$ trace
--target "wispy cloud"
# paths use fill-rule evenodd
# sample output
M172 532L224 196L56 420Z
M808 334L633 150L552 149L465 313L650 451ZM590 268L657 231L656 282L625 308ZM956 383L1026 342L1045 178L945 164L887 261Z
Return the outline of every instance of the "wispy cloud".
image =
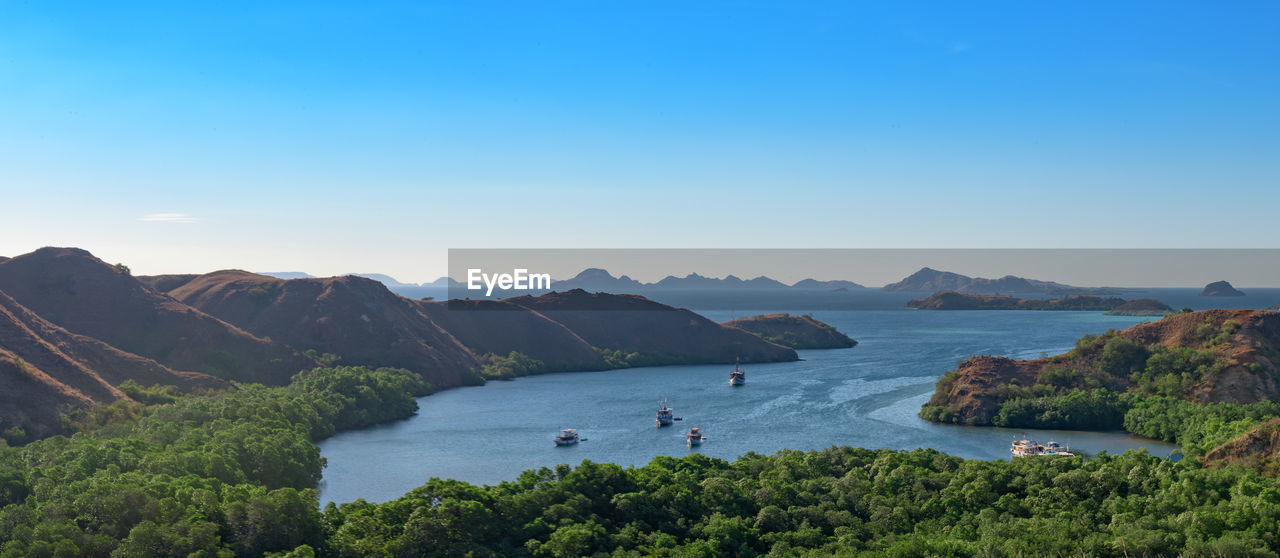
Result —
M949 50L954 53L965 52L963 51L971 50L972 46L968 41L961 40L953 42L949 47Z
M189 215L181 213L152 213L139 218L138 221L149 222L187 223L195 222L199 220Z

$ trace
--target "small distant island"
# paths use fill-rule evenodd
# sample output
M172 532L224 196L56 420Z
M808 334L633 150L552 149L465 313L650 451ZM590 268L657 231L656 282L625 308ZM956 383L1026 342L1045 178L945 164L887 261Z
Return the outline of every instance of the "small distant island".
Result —
M1225 297L1237 297L1246 296L1245 293L1236 289L1226 280L1209 283L1203 288L1199 295L1202 296Z
M857 341L838 331L832 326L817 320L810 315L793 316L782 312L738 319L722 323L721 325L741 329L758 336L766 341L794 349L823 349L846 348L856 346Z
M1172 312L1172 308L1156 300L1148 299L1126 300L1118 297L1074 296L1055 299L1025 299L1008 296L972 294L949 291L942 291L927 298L910 300L907 307L924 310L1030 310L1053 311L1105 311L1113 315L1162 315Z

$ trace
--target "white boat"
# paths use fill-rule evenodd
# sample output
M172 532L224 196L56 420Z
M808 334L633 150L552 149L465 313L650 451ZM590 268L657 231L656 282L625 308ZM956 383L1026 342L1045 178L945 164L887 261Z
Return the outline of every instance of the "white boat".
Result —
M660 405L656 413L656 425L660 427L672 425L674 421L681 420L680 418L674 417L673 412L667 405L666 399L659 401Z
M746 383L745 372L740 367L739 362L735 359L735 367L731 370L729 378L729 384L732 386L741 386Z
M1053 441L1043 445L1028 439L1018 440L1013 442L1011 448L1011 456L1016 457L1049 456L1056 456L1073 457L1076 455L1070 451L1068 447Z
M570 429L561 429L559 433L554 440L556 445L561 446L577 444L581 440L578 433L577 429L568 428Z
M691 447L700 445L706 438L702 433L700 427L694 426L696 427L691 427L686 436L687 445Z

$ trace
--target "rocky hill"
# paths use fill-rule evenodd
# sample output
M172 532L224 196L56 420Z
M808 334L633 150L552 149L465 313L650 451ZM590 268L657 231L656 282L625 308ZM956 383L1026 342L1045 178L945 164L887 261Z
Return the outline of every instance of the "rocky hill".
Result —
M1033 360L1015 360L997 356L982 356L969 358L939 381L934 395L922 411L922 416L933 420L988 425L1004 402L1013 398L1104 387L1111 390L1176 396L1194 402L1256 402L1280 396L1280 312L1253 310L1208 310L1172 315L1120 331L1081 339L1076 348L1066 354Z
M1035 280L1009 275L998 279L976 278L950 272L936 270L925 267L898 282L881 287L885 291L934 292L951 290L963 293L986 294L1013 293L1072 294L1114 294L1117 290L1108 288L1092 288L1076 287L1055 282Z
M44 248L0 263L0 290L37 315L71 332L97 339L123 351L152 359L171 369L196 371L227 379L283 385L296 371L316 366L315 362L287 346L261 338L153 290L128 274L126 270L107 264L84 250L69 248Z
M379 281L355 276L284 280L237 270L228 270L198 276L169 291L169 296L253 333L299 349L339 355L343 364L398 367L418 372L439 388L482 383L476 371L480 365L470 351L421 312L415 302L393 294Z
M795 349L825 349L854 347L857 342L829 325L819 321L808 315L795 316L783 313L775 313L732 320L721 324L747 331L769 342Z
M1202 296L1225 297L1237 297L1246 296L1245 293L1236 289L1228 281L1216 281L1206 285L1199 294Z
M770 362L799 360L793 349L767 342L746 331L723 326L685 309L678 309L635 295L620 295L573 290L565 292L555 292L536 297L526 296L507 299L510 303L527 308L562 324L594 347L634 355L632 365L716 363L731 363L739 358L744 362Z

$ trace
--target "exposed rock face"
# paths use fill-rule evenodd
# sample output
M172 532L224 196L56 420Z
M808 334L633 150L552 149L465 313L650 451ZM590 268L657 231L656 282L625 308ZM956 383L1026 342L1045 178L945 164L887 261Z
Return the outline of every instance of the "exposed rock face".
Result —
M857 342L829 325L819 321L808 315L797 316L781 313L777 313L737 319L722 324L744 330L756 335L769 342L797 349L817 349L846 348L855 346Z
M434 322L477 354L507 355L514 351L543 362L549 370L562 371L601 369L605 367L600 354L586 341L563 325L527 308L505 301L467 300L456 300L447 302L417 302L420 309Z
M943 378L939 383L929 405L944 406L958 417L957 422L972 424L989 424L1003 401L997 394L999 387L1010 384L1027 385L1033 384L1047 360L1020 361L998 356L976 356L967 360L954 372Z
M1273 418L1258 425L1245 434L1214 449L1205 455L1203 461L1207 464L1222 464L1227 465L1236 464L1264 470L1271 469L1274 473L1276 459L1280 454L1280 418Z
M567 292L555 292L536 297L526 296L506 299L511 303L530 309L562 324L594 347L659 356L669 363L730 363L739 358L744 362L770 362L799 360L794 350L767 342L745 331L720 325L690 311L667 306L636 295L619 295L572 290Z
M340 355L344 364L399 367L418 372L439 388L482 383L476 372L479 365L472 353L420 311L416 303L392 293L379 281L355 276L285 280L235 270L210 273L195 278L168 292L170 296L251 332L289 345L295 348Z
M0 425L22 427L31 439L57 432L60 412L93 404L110 402L127 397L114 387L130 379L142 385L165 384L188 390L197 388L216 389L227 387L225 382L203 374L173 371L151 360L121 351L98 340L72 333L41 318L0 291Z
M1199 312L1172 314L1158 321L1139 324L1117 333L1118 337L1133 341L1139 347L1190 348L1208 352L1221 360L1223 367L1216 373L1189 387L1182 395L1186 399L1198 402L1234 402L1249 403L1280 397L1280 312L1257 310L1208 310ZM1098 371L1104 352L1096 348L1086 351L1076 350L1061 356L1026 361L997 357L973 357L941 379L935 393L926 407L941 407L948 420L973 424L988 424L1002 401L999 387L1013 384L1024 386L1046 382L1045 373L1052 369ZM1094 372L1100 387L1122 391L1135 387L1129 375ZM1081 380L1068 377L1053 381L1067 383L1066 388L1088 386L1071 384Z
M121 270L102 261L83 250L71 248L45 248L0 263L0 289L37 315L72 332L101 340L118 349L152 359L172 369L197 371L228 379L269 384L284 384L299 370L316 366L315 362L287 346L260 338L153 290Z
M1227 281L1218 281L1207 284L1200 293L1200 296L1233 297L1245 296L1245 293L1236 289Z

